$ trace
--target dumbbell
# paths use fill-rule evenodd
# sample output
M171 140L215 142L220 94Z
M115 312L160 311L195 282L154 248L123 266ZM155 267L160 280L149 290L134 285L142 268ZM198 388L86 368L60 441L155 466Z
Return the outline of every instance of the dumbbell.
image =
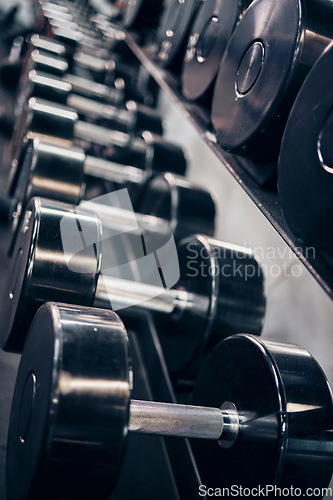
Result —
M83 204L76 208L57 202L35 198L30 202L24 215L14 245L8 281L1 302L2 346L5 350L21 351L28 328L35 313L42 303L52 300L111 309L122 310L124 314L138 314L152 310L159 325L158 330L170 369L177 376L181 375L191 378L195 375L197 362L222 338L246 328L252 333L260 335L265 309L265 303L263 277L260 266L250 251L241 247L230 245L199 235L185 239L177 244L178 258L167 221L148 223L147 239L139 240L142 248L135 249L135 258L129 262L124 252L133 248L123 248L117 234L125 235L122 229L124 211L100 207L104 212L101 218L85 209ZM200 221L192 211L198 207L190 206L190 213L184 208L175 231L189 234L191 224L205 226L204 213ZM138 226L143 218L139 214L137 222L132 213L132 227ZM163 245L155 245L154 232ZM113 236L109 238L109 229L113 230ZM117 218L106 216L115 213ZM96 209L92 204L86 206Z
M182 92L185 97L190 100L195 100L200 99L210 105L212 96L213 88L221 59L231 35L239 19L251 2L253 0L206 0L200 6L190 31L181 75L182 83Z
M235 29L221 62L214 93L212 109L212 122L217 134L218 141L226 150L247 156L259 163L277 160L283 131L294 100L308 72L333 37L333 9L332 2L325 0L284 0L277 2L273 0L255 0L246 11Z
M157 47L156 60L161 66L170 68L176 72L180 71L188 38L191 25L202 2L199 0L170 0L163 14L157 34Z
M137 135L145 131L149 131L155 134L163 135L163 128L161 116L157 111L146 106L138 104L134 101L129 101L125 104L124 109L108 104L100 102L72 93L72 85L61 80L52 78L47 74L38 72L33 69L28 75L17 101L17 111L18 116L22 107L30 97L35 97L58 103L67 106L74 110L82 118L86 118L92 120L96 123L104 124L110 128L131 134Z
M333 171L332 132L333 78L331 67L333 60L333 44L331 44L320 58L311 71L305 81L294 104L286 126L282 142L278 167L279 200L287 222L294 234L303 240L305 244L321 248L332 248L333 244L332 206L333 182L332 175Z
M38 137L64 144L82 146L87 153L93 145L99 146L108 159L121 163L130 164L139 168L150 161L150 157L153 153L153 161L159 164L160 169L166 171L169 164L173 163L178 173L184 173L186 168L186 160L183 150L179 147L147 132L141 137L134 137L122 132L108 129L88 122L80 121L77 114L68 108L39 99L31 98L20 116L16 122L10 148L14 158L19 158L25 137L31 138Z
M155 175L163 170L163 164L159 159L158 142L151 145L152 153L148 155L142 169L130 166L121 165L96 157L85 155L83 150L68 148L36 139L30 139L25 144L16 173L13 177L12 182L8 189L7 202L5 197L2 198L3 205L0 209L0 213L4 222L11 224L13 212L17 217L17 210L21 212L32 197L37 196L56 200L76 205L84 199L87 190L90 186L92 181L104 181L114 183L118 188L122 186L128 189L134 204L138 202L138 198L143 199L144 184ZM185 185L190 186L190 182L168 176L171 194L173 185L176 190L178 185L181 181ZM178 196L169 194L172 199L178 200ZM172 168L168 170L172 173ZM15 217L13 222L17 222Z
M55 47L53 47L54 42L50 40L48 44L36 42L34 36L27 49L23 66L23 73L28 72L29 69L40 69L58 76L62 77L68 72L78 73L83 71L84 75L92 76L94 81L101 83L109 82L110 84L118 78L123 78L127 84L135 84L137 80L137 75L139 66L137 60L132 59L128 62L122 61L121 57L116 54L109 55L96 50L92 54L79 50L74 51L70 56L66 50L65 57L60 58L56 53L59 46L64 44L55 43ZM33 50L38 50L41 54L38 60ZM61 63L62 71L58 68ZM38 48L39 45L44 46L44 48ZM53 57L52 61L46 57ZM42 40L39 35L38 40ZM43 55L43 60L40 59Z
M238 485L244 487L302 487L323 488L328 486L333 468L332 437L332 397L325 375L313 357L300 346L263 340L247 334L231 336L217 346L205 364L196 384L192 405L136 400L131 399L132 374L126 330L120 319L113 312L49 303L40 308L31 326L19 367L12 404L7 446L6 477L8 500L71 499L107 499L116 484L127 433L171 437L190 438L202 482L211 488Z
M30 139L25 144L14 176L13 171L11 182L8 188L8 194L0 197L0 217L4 223L12 226L12 232L15 232L19 218L27 203L33 196L39 196L77 205L85 198L85 194L92 181L100 181L111 182L118 188L122 186L128 190L132 201L137 210L149 213L164 199L166 217L173 218L182 208L183 203L198 203L197 216L201 217L200 210L208 210L207 222L209 234L213 233L215 215L214 204L210 196L203 189L199 189L189 181L180 177L175 177L170 173L164 176L162 183L157 175L162 170L158 168L164 165L159 160L159 142L151 143L152 153L147 155L147 159L142 169L118 164L96 157L86 156L82 150L64 147L36 139ZM157 188L161 183L164 187L155 193ZM150 202L145 203L146 192ZM203 199L208 200L204 204Z

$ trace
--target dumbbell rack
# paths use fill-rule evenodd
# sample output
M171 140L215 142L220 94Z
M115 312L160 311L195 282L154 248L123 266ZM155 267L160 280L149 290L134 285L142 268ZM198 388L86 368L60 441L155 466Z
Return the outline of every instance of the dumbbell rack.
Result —
M271 177L277 165L255 165L252 161L225 151L218 143L213 130L210 125L209 112L197 104L186 101L180 92L178 80L171 72L163 69L154 63L154 47L149 45L143 47L137 43L136 36L128 32L125 39L129 47L141 63L157 83L165 94L174 102L184 115L197 130L200 136L232 175L274 228L329 296L333 299L333 257L329 252L316 250L316 254L313 258L313 252L309 252L302 242L295 237L288 227L278 201L278 194L266 187Z

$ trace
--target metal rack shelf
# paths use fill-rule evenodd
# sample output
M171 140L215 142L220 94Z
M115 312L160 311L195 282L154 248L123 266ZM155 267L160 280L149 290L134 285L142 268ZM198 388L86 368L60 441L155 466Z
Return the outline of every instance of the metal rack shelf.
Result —
M264 182L266 173L272 173L272 166L261 166L262 171L249 160L226 152L218 143L216 137L210 127L209 113L201 107L185 100L180 91L177 78L171 73L159 67L153 60L153 52L149 47L141 48L131 33L126 33L126 41L129 47L141 63L158 84L162 90L178 107L197 130L202 138L260 210L270 223L326 292L333 300L333 257L330 253L306 248L303 243L294 236L288 227L279 204L277 193L261 187Z

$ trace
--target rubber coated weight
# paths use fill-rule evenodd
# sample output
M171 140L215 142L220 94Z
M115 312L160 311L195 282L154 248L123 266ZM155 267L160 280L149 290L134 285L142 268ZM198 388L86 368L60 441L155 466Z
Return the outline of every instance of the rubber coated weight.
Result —
M127 432L130 391L130 369L128 355L128 340L123 324L113 312L48 303L41 308L33 322L18 372L13 400L7 447L7 468L6 479L8 500L38 500L66 498L77 499L107 499L116 482L119 464Z
M182 312L177 320L176 314L166 317L156 314L155 321L166 361L170 371L178 376L193 378L197 373L203 358L218 343L225 337L244 330L257 335L261 334L265 312L264 276L259 264L251 252L237 246L229 245L201 235L195 235L181 241L178 247L178 255L180 270L180 279L175 287L181 290L185 290L191 295L200 297L200 301L187 310Z
M139 31L150 28L154 28L156 25L163 8L163 0L125 0L126 5L123 12L122 23L125 28L130 29L138 30Z
M135 210L140 213L147 214L170 221L170 229L177 241L186 234L194 234L205 230L205 234L209 235L213 235L215 231L215 204L209 192L204 192L202 188L193 184L185 178L176 177L168 173L149 178L141 191L135 204ZM200 203L197 202L200 196Z
M194 404L220 407L227 403L235 405L239 414L239 431L237 439L230 448L224 448L213 442L191 442L202 483L214 488L230 487L234 485L245 487L255 487L269 485L281 487L308 488L316 488L327 487L331 479L333 467L331 448L332 444L332 395L325 376L317 363L307 351L298 346L270 341L247 335L236 335L221 342L208 358L197 381L192 400ZM270 496L275 498L274 491Z
M282 142L278 167L279 199L287 222L294 234L303 240L306 244L324 248L333 248L333 208L332 204L333 194L333 152L332 147L333 105L333 45L331 44L312 69L304 83L298 95L287 123Z
M85 183L84 166L85 156L82 151L71 148L62 148L56 144L48 143L35 139L28 141L18 180L12 187L10 194L14 197L25 207L30 199L37 196L56 200L62 202L78 205L82 198L85 190Z
M221 60L229 39L240 16L250 4L252 0L207 0L201 4L192 26L189 37L182 70L182 91L185 97L190 100L195 100L205 98L205 102L210 102L212 95L213 87L218 71Z
M183 345L176 359L170 356L170 366L173 371L181 371L193 363L197 356L203 355L222 338L236 331L248 329L254 333L260 334L265 310L265 301L262 272L258 263L249 250L197 236L178 243L179 269L174 258L173 244L151 249L148 245L142 255L152 256L155 250L161 263L158 270L149 260L151 267L143 271L154 277L155 268L161 285L155 285L153 299L151 293L151 282L136 280L132 278L119 280L110 270L117 267L112 259L117 251L117 246L110 251L100 251L102 233L85 234L91 225L95 227L96 219L83 211L84 205L75 211L76 219L72 220L72 211L63 216L63 207L49 200L31 201L36 207L34 216L25 222L14 246L13 257L22 252L21 260L13 259L10 277L1 302L2 311L5 321L2 328L2 344L5 349L20 351L30 325L29 318L45 300L65 300L70 303L93 304L98 307L109 308L115 301L117 310L128 308L132 294L135 299L135 309L155 311L157 323L162 325L158 329L165 343ZM97 263L102 259L102 268L109 271L100 276L98 266L95 278L83 276L86 271L83 260L74 251L76 247L93 251ZM46 223L52 228L53 236L52 246L60 255L51 250L42 252L38 251L44 240ZM59 285L56 279L65 259L64 253L72 256L65 278ZM61 234L60 227L67 229L68 236L65 241ZM76 291L85 290L84 303ZM187 371L188 376L194 376L196 367L192 365L193 371ZM19 276L14 281L15 294L12 290L12 276ZM71 247L67 252L62 240ZM41 269L45 270L46 282L44 276L40 276ZM164 282L173 288L165 290ZM167 256L171 261L164 258L163 252L168 252ZM99 244L95 249L93 236ZM98 283L94 288L86 283ZM135 276L143 269L139 266ZM168 353L175 351L167 346ZM74 223L82 230L77 230ZM73 284L69 283L72 275Z
M50 202L36 198L31 201L27 208L16 238L8 284L4 291L1 314L3 331L2 344L4 349L22 351L24 341L23 332L23 325L29 325L38 309L43 302L53 300L54 294L58 294L64 302L91 305L95 291L100 268L100 256L101 228L98 218L93 214L89 216L80 214L79 207L71 212L67 210L69 206L54 201ZM79 241L72 234L73 251L64 253L60 225L63 217L70 218L73 226L89 235L91 244ZM54 285L45 290L45 286L52 281Z
M267 162L277 159L281 140L286 121L296 95L310 69L329 42L333 33L333 3L326 0L311 1L303 0L255 0L246 11L231 37L220 66L214 92L212 110L212 120L219 142L227 150L248 156L258 162Z
M60 142L61 146L82 145L88 153L93 143L101 148L107 158L119 163L127 164L144 169L146 164L159 170L168 171L167 165L173 163L173 171L182 174L186 171L187 160L182 148L148 132L144 132L141 137L133 137L129 134L79 120L78 114L66 107L40 99L30 98L28 103L17 120L11 142L12 157L17 158L20 153L24 137L32 138L39 137L45 140Z
M159 64L164 67L171 67L176 73L180 70L183 59L190 28L192 22L201 3L201 0L171 0L163 14L157 36L157 43L158 45L156 58Z

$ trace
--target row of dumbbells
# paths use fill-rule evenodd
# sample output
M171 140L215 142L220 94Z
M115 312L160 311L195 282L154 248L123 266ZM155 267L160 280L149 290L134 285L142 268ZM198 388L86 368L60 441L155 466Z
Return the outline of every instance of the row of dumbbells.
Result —
M265 308L263 277L259 265L249 250L213 240L215 204L208 192L173 174L152 175L154 171L174 167L177 174L185 171L186 162L180 149L148 134L143 138L135 136L134 129L115 132L95 124L100 119L97 103L86 103L87 111L45 101L49 76L39 74L32 56L35 49L27 51L24 68L30 68L21 82L18 103L19 114L11 145L13 163L9 195L2 205L13 227L8 253L11 263L8 282L1 305L3 349L23 352L14 395L7 451L7 499L68 498L107 498L115 484L127 432L193 438L192 446L202 479L210 486L274 484L301 487L326 487L332 473L332 398L326 379L316 361L303 348L259 339ZM152 311L169 370L175 381L179 377L195 380L192 406L131 400L131 368L126 330L119 317L109 309L114 309L126 320L127 315ZM93 178L106 180L130 188L133 202L111 190L92 201L83 193ZM136 268L126 268L126 279L117 272L127 266L129 248ZM43 100L32 94L34 88L43 87L43 77L46 84ZM30 43L52 43L35 35ZM142 267L138 263L149 255L155 257ZM78 94L72 86L68 94L76 99ZM113 119L126 112L113 109ZM93 81L87 80L83 87L95 87Z
M250 162L240 162L257 182L270 189L278 190L280 204L289 227L302 244L331 251L333 243L332 208L332 112L332 87L333 75L331 69L333 54L333 9L331 0L286 0L277 2L273 0L205 0L170 0L165 7L162 1L140 0L120 3L120 16L123 26L144 34L148 28L156 31L154 49L149 52L162 67L172 71L178 76L184 98L204 105L208 110L217 141L228 151L248 158ZM149 17L149 9L153 2L156 6Z

